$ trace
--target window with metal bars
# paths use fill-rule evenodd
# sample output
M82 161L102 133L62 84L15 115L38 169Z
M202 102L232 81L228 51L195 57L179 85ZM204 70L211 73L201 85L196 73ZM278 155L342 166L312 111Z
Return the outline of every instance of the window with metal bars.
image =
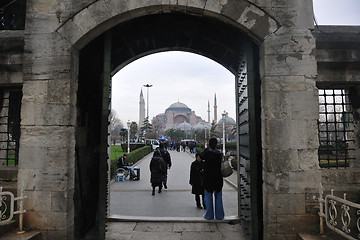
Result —
M22 95L21 88L0 88L0 165L10 166L14 166L18 165L19 153L20 127L20 112Z
M320 144L318 154L320 167L325 168L345 168L349 166L352 159L351 154L351 143L354 141L352 137L353 131L353 114L350 102L348 100L348 94L346 89L319 89L319 118L318 122L319 138L319 142Z
M25 27L26 5L26 0L1 0L0 3L0 30L23 30Z

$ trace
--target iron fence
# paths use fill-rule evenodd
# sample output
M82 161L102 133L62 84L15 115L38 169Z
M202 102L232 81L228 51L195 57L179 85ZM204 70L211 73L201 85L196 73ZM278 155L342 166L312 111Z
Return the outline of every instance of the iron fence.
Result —
M353 240L360 239L360 204L355 203L347 200L346 197L346 192L342 198L333 195L335 191L331 190L331 194L326 195L325 198L323 197L324 189L320 183L320 197L319 195L320 210L319 214L320 218L320 234L324 234L324 219L328 228L346 238Z
M23 213L27 212L23 208L23 201L26 197L27 196L23 196L23 191L21 191L21 195L20 196L15 198L13 194L13 193L5 191L4 192L2 187L0 187L0 226L8 224L13 220L14 216L15 215L19 214L19 230L22 231L23 225ZM19 210L17 211L13 210L15 209L15 201L19 201Z
M345 168L349 166L350 160L354 159L351 155L351 150L355 150L351 147L351 143L354 142L352 135L353 133L353 114L351 105L348 99L348 95L346 89L319 89L319 118L318 123L319 141L320 145L319 150L319 162L321 167L329 168L333 167L336 168L343 167Z

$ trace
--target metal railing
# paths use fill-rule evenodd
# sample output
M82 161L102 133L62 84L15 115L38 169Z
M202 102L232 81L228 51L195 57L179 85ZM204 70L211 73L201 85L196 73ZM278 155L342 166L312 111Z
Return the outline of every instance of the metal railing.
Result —
M7 191L3 192L3 188L1 186L0 189L0 226L8 224L13 220L14 216L14 215L19 214L19 231L22 232L23 226L23 213L27 212L23 208L23 200L27 197L23 195L23 191L21 191L21 195L20 196L15 198L13 194L13 193ZM15 205L15 201L19 201L19 204L18 211L14 211Z
M14 87L12 88L0 88L0 165L9 166L17 166L19 157L20 130L20 113L22 94L21 88Z
M319 197L320 209L319 213L320 219L320 234L324 234L324 219L328 228L346 238L353 240L360 239L360 204L355 203L347 200L346 197L346 192L342 198L334 196L334 192L335 191L331 190L331 194L326 195L324 199L323 196L324 190L321 184L320 185Z
M354 159L351 155L350 151L354 149L350 146L353 141L353 113L351 105L348 99L348 91L344 89L319 89L319 118L318 122L319 142L320 145L318 154L319 158L320 167L327 168L345 168L349 166L350 160Z

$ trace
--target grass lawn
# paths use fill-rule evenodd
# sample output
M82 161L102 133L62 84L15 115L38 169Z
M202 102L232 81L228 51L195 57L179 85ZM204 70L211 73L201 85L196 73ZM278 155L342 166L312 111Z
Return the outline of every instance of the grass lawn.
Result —
M112 147L111 145L111 160L116 160L120 158L125 152L124 153L122 147L117 145L113 145Z
M331 167L329 168L336 167L345 167L345 160L337 160L337 163L336 160L329 160L329 163L328 160L320 160L320 167L324 168ZM349 167L349 161L346 162L346 167Z

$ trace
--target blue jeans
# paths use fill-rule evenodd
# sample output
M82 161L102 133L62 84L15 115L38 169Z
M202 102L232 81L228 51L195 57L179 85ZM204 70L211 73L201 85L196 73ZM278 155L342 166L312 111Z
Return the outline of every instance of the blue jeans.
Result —
M213 194L215 197L215 218L218 220L222 220L224 217L224 211L222 199L222 191L216 192L214 191L213 193L209 192L205 189L205 199L206 213L204 214L204 218L208 219L206 220L210 220L214 219L214 213L213 198Z

